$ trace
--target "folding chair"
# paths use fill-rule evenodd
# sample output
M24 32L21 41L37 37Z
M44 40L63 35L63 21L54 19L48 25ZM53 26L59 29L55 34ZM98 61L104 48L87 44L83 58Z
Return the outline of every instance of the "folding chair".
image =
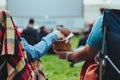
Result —
M104 10L103 24L102 28L103 26L103 36L102 51L100 56L101 56L99 63L100 61L99 65L100 63L99 68L99 80L116 80L120 80L120 10L111 9L108 9ZM103 77L103 71L104 65L106 65L105 69L105 73ZM104 79L103 78L104 76Z

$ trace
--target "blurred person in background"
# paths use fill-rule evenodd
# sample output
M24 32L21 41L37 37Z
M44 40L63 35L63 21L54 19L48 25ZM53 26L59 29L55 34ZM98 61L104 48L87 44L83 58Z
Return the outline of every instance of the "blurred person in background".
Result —
M35 22L33 18L30 18L29 21L27 28L23 30L21 36L26 39L29 44L33 45L37 43L38 41L38 33L36 29L35 31L34 27L33 29L34 25Z
M49 33L47 32L45 26L40 26L38 31L38 35L39 41L45 36Z
M64 25L57 25L57 27L64 27Z
M104 9L103 7L99 9L101 15L102 15L105 9L105 7Z

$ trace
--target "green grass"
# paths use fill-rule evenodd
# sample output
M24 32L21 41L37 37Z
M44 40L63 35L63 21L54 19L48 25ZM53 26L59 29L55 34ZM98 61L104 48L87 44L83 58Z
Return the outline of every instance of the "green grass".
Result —
M50 80L79 80L80 71L82 64L83 63L75 64L76 65L72 68L71 66L70 68L70 63L65 60L63 60L59 59L57 55L46 55L40 59L42 60L44 67L44 71L46 75L46 77ZM72 43L71 41L72 45L72 49L77 47L77 46L80 36L74 36L72 39Z
M77 64L73 67L74 68L70 67L70 63L64 60L59 59L57 55L47 55L45 56L41 59L43 63L44 67L44 71L46 75L49 80L79 80L80 71L81 67L81 64Z
M76 35L78 36L73 36L72 39L71 43L72 45L72 49L77 47L78 46L78 42L79 40L82 36L80 35Z

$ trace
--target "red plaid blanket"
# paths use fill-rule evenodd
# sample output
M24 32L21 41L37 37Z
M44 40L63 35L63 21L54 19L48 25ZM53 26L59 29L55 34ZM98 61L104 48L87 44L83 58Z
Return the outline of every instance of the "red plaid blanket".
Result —
M6 72L7 72L6 77L6 79L11 80L11 79L22 80L28 80L28 77L29 79L31 75L27 67L26 66L25 57L26 59L24 48L22 45L20 38L18 35L16 28L13 22L12 18L8 12L6 11L1 11L2 18L0 19L3 19L1 23L1 27L3 27L3 32L2 30L0 31L4 34L0 35L2 36L1 39L1 54L0 52L2 59L3 57L3 62L1 62L1 74L2 72L4 77L5 72L4 74L4 71L2 71L2 68L5 68ZM3 64L4 67L2 67ZM7 65L4 65L5 64Z
M27 61L26 53L24 49L24 47L21 41L20 37L13 21L11 16L10 15L8 11L0 11L0 79L11 80L37 80L35 79L39 80L45 80L45 76L43 79L41 78L42 79L37 79L36 77L37 73L36 75L34 64L33 66L32 63Z

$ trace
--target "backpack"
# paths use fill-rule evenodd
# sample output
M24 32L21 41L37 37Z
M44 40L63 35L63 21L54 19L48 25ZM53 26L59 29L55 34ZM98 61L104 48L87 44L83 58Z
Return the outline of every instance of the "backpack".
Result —
M1 11L2 15L3 15L3 19L1 23L0 24L0 79L5 80L46 80L45 77L43 70L43 67L40 61L36 60L37 61L28 61L27 58L26 53L24 49L24 47L22 43L19 35L18 34L17 30L13 21L12 18L7 11ZM6 25L6 29L5 27Z
M94 60L87 61L86 60L82 66L82 68L80 74L80 80L98 80L98 63L93 59Z

